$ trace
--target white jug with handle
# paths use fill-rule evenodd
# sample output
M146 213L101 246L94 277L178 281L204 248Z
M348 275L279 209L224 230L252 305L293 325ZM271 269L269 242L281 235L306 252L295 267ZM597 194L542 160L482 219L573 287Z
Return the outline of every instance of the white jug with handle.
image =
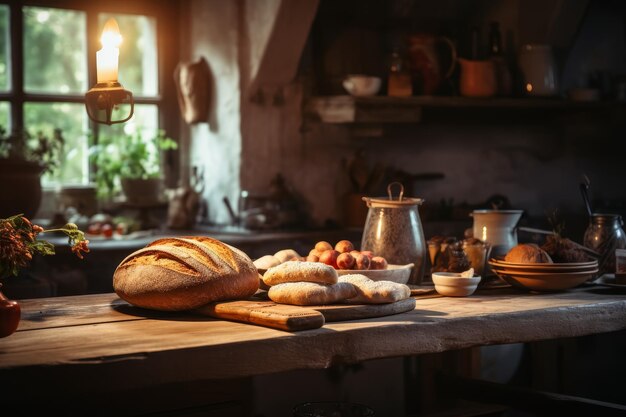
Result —
M516 227L523 213L523 210L494 210L487 209L483 210L475 210L470 214L473 218L473 237L488 243L492 247L491 254L492 257L504 256L512 248L518 244Z

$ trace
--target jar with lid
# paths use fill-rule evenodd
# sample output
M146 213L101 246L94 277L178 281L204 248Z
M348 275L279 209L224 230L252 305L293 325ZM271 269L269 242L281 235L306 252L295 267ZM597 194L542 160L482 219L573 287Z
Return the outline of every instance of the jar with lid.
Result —
M583 245L595 251L600 255L599 264L600 274L605 273L615 273L615 253L616 249L622 249L626 248L626 235L622 229L623 221L620 215L616 214L595 213L590 216L590 222L584 234Z
M423 199L403 197L404 187L398 182L389 184L388 189L388 198L382 197L378 198L362 197L368 206L368 210L361 243L361 250L368 250L386 259L389 264L405 265L411 263L415 264L409 280L409 284L421 284L425 269L427 252L423 229L418 210L419 205L423 203ZM399 188L399 194L397 198L393 198L391 189L395 186Z

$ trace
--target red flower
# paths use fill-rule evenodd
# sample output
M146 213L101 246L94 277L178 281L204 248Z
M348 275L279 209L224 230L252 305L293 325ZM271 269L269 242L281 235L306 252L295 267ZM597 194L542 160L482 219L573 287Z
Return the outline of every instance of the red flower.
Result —
M76 254L76 256L82 259L84 258L82 253L80 252L88 253L91 251L88 247L89 240L83 240L75 243L71 248L72 252Z

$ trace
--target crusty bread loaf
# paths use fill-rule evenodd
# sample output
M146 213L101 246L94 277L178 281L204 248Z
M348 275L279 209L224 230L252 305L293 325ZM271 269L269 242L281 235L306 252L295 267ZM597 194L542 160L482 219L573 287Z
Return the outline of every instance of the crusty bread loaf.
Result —
M509 251L505 256L505 261L513 263L554 263L548 253L535 244L518 244Z
M113 287L119 297L132 304L140 307L158 310L175 311L191 309L216 301L247 298L255 293L259 286L259 275L250 258L240 250L215 239L204 237L180 237L159 239L126 257L117 268L113 277Z
M263 280L265 284L270 286L290 282L312 282L322 284L333 284L337 283L338 277L337 271L331 266L317 262L288 261L277 266L271 268L266 271L263 276Z
M374 281L362 274L350 274L339 277L339 283L345 282L353 285L357 291L357 295L346 300L346 302L353 304L378 304L391 303L409 298L411 291L407 285L397 283L390 281Z
M351 284L346 282L327 285L310 282L288 282L273 286L269 289L268 294L269 298L276 303L298 305L323 305L335 303L355 296L357 293L355 287Z

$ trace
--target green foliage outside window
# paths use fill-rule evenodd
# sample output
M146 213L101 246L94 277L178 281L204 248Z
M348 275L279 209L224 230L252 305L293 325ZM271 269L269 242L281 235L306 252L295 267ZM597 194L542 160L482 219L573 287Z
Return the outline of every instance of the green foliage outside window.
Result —
M142 179L153 178L161 177L161 151L177 149L177 143L166 135L163 130L159 130L155 136L147 140L143 136L140 129L133 134L99 135L98 144L90 147L90 158L96 169L96 182L99 196L103 198L110 198L116 195L120 190L120 178L126 178Z
M58 93L65 94L69 93L84 94L87 83L86 13L79 11L34 7L24 7L24 91Z

